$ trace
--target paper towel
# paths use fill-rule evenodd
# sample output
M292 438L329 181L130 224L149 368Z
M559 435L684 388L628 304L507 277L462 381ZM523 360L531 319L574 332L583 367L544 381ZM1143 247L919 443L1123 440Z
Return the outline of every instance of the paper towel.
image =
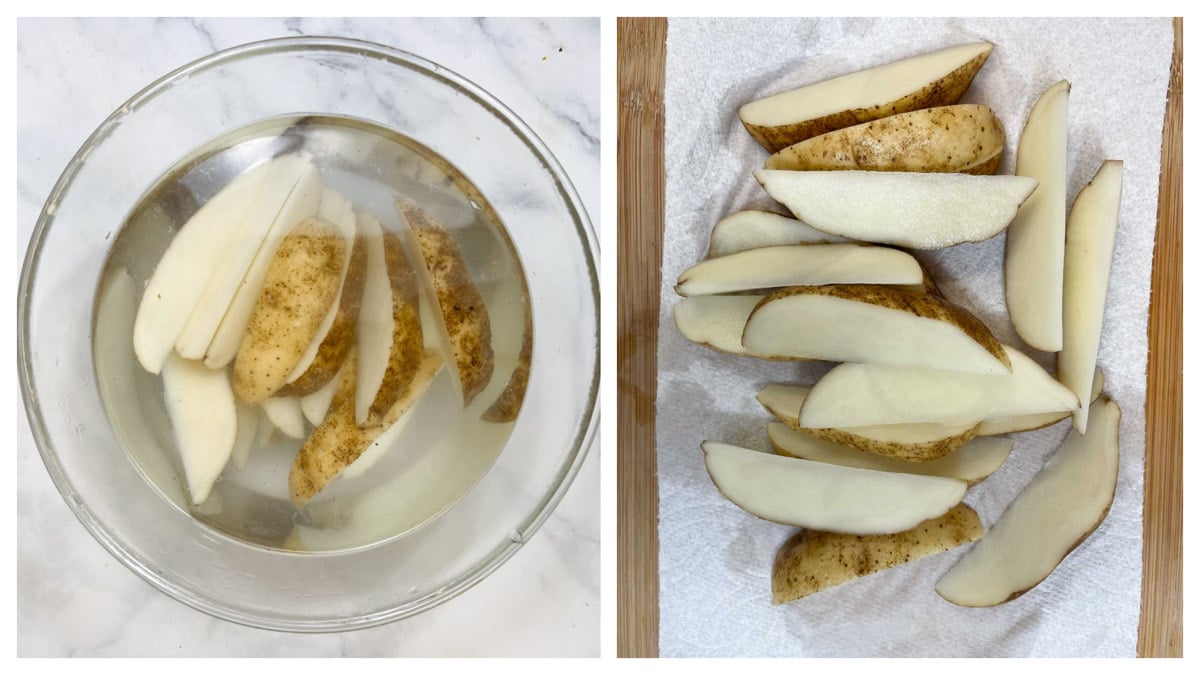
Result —
M660 653L664 656L1135 656L1140 603L1147 311L1155 230L1162 125L1173 40L1171 20L875 19L670 20L665 90L667 182L659 339L657 420L660 557ZM1106 521L1037 588L1011 603L987 610L953 607L934 593L934 583L967 549L958 549L839 586L787 605L771 606L770 571L775 552L795 529L758 520L722 498L706 475L699 443L707 438L768 450L766 427L771 418L753 398L763 385L774 382L812 384L830 365L774 363L722 354L687 342L673 326L674 284L679 274L704 256L711 227L719 218L749 206L782 210L751 177L768 155L743 129L735 112L742 103L812 82L938 48L983 39L997 46L961 102L988 104L1003 121L1008 139L1000 173L1012 173L1016 143L1031 105L1048 86L1063 77L1071 81L1068 154L1070 200L1107 158L1124 160L1123 197L1099 360L1106 373L1106 391L1122 408L1120 474L1114 503ZM919 255L947 297L975 312L1003 342L1023 347L1008 321L1003 294L1003 234L988 241ZM1066 436L1069 421L1018 435L1012 456L998 472L968 493L967 500L990 527ZM1024 348L1052 370L1054 357Z

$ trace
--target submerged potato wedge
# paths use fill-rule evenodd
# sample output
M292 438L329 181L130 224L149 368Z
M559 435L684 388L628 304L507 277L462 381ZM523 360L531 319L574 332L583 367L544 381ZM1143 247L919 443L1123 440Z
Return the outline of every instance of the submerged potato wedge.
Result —
M1005 134L1002 123L992 110L983 105L966 104L923 109L884 118L820 135L785 148L767 159L763 168L793 170L850 170L940 172L993 175L998 168L1005 143Z
M464 405L468 405L489 382L493 374L494 360L490 322L486 305L471 277L464 258L452 234L442 227L439 222L407 198L397 197L396 204L398 213L408 225L407 232L411 238L412 250L420 255L422 264L416 266L429 300L441 318L439 335L448 351L448 364L461 391Z
M893 534L861 536L804 530L787 541L776 555L772 572L772 598L774 605L790 602L845 582L945 551L977 540L983 536L983 527L975 511L965 504L959 504L940 517L928 520L909 530Z
M816 83L747 103L739 108L738 115L749 134L770 152L775 152L808 138L846 127L889 116L929 107L950 105L958 101L991 53L993 44L980 42L950 47L914 56Z
M309 218L298 224L282 241L266 273L262 291L254 307L234 362L232 382L235 395L243 402L258 403L272 396L283 386L311 341L336 298L346 253L343 235L334 224L316 218Z
M391 350L382 382L369 409L368 424L372 424L383 416L405 393L421 365L424 348L424 341L418 303L418 288L415 274L396 235L385 231L383 238L385 260L392 293L393 333Z

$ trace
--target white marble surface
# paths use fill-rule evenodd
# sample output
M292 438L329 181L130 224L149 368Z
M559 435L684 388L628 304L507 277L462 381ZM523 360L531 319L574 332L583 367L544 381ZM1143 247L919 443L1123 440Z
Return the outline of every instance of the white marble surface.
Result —
M533 539L498 571L464 594L422 615L377 628L341 634L296 635L246 628L209 617L158 592L106 553L75 518L51 483L22 414L18 416L18 654L23 655L163 656L182 655L275 656L598 655L600 637L599 572L599 440L560 506ZM303 34L354 37L391 45L425 56L475 81L513 109L548 145L568 173L599 230L599 22L595 20L404 20L400 19L78 20L39 19L18 21L18 246L24 251L41 206L66 163L99 122L136 91L167 71L218 49L263 38Z

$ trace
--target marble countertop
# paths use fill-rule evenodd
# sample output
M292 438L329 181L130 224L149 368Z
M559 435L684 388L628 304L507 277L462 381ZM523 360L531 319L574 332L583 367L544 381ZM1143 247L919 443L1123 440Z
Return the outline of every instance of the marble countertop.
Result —
M600 649L600 473L597 441L563 501L531 541L496 572L459 597L416 617L371 629L340 634L296 635L248 628L212 618L158 592L104 551L72 514L50 480L33 441L25 415L18 414L18 654L22 656L598 656ZM135 92L164 73L211 52L254 40L290 35L333 35L371 40L420 54L474 80L514 110L547 143L574 183L599 233L600 111L598 20L209 19L25 19L18 21L18 245L24 254L40 208L66 163L100 121ZM528 62L549 63L545 71L524 68Z

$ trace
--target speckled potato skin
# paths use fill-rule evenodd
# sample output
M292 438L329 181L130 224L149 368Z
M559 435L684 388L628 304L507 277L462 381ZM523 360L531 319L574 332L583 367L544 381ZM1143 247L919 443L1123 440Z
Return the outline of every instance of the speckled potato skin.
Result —
M851 170L965 173L993 175L998 167L1005 141L1005 133L999 118L988 108L982 105L966 104L917 110L826 133L787 147L768 158L763 168L793 170Z
M844 446L907 462L924 462L936 460L957 450L977 436L981 424L977 424L962 433L923 443L889 443L855 434L845 429L830 428L816 429L800 427L796 419L783 421L796 431Z
M431 216L406 199L397 199L397 206L408 221L418 246L424 264L430 275L457 368L465 405L469 404L490 381L495 366L489 315L481 294L471 278L465 261L452 235Z
M357 356L352 348L339 374L338 385L325 418L304 443L295 458L289 474L289 488L292 501L297 508L301 508L318 493L346 467L358 458L380 432L380 428L361 429L356 425L355 404L355 391L357 383Z
M951 105L957 102L969 86L991 53L990 49L943 77L897 100L870 107L842 111L819 118L781 126L760 126L742 122L752 137L770 152L774 153L796 143L828 132L894 115L931 107Z
M925 521L911 530L893 534L861 536L802 530L783 545L774 559L771 584L773 604L781 604L797 600L817 592L864 576L949 550L980 539L985 531L975 511L965 504L959 504L942 516Z
M306 396L319 390L335 377L355 341L355 333L366 277L366 250L365 237L358 235L355 240L335 319L308 369L296 380L285 385L277 392L277 396Z
M235 396L243 402L258 403L275 394L284 384L313 338L333 303L339 288L346 254L344 237L336 226L319 218L308 218L300 223L285 237L268 269L263 289L257 300L234 362L232 384Z
M481 417L485 421L492 423L507 423L515 421L522 405L527 387L531 368L532 346L532 318L528 307L525 307L525 315L524 334L521 349L518 356L518 364L512 373L508 382L503 392Z
M907 312L916 316L945 322L955 326L984 348L1007 368L1011 371L1011 363L1001 344L982 321L965 309L947 301L938 294L920 293L907 289L875 284L845 284L839 285L790 287L776 291L765 297L750 314L749 322L758 311L771 302L796 295L821 295L857 301Z
M407 391L420 366L423 357L424 341L419 312L417 279L400 242L395 233L385 232L383 238L386 265L392 292L393 320L393 338L388 363L383 380L369 411L368 425L381 418Z

